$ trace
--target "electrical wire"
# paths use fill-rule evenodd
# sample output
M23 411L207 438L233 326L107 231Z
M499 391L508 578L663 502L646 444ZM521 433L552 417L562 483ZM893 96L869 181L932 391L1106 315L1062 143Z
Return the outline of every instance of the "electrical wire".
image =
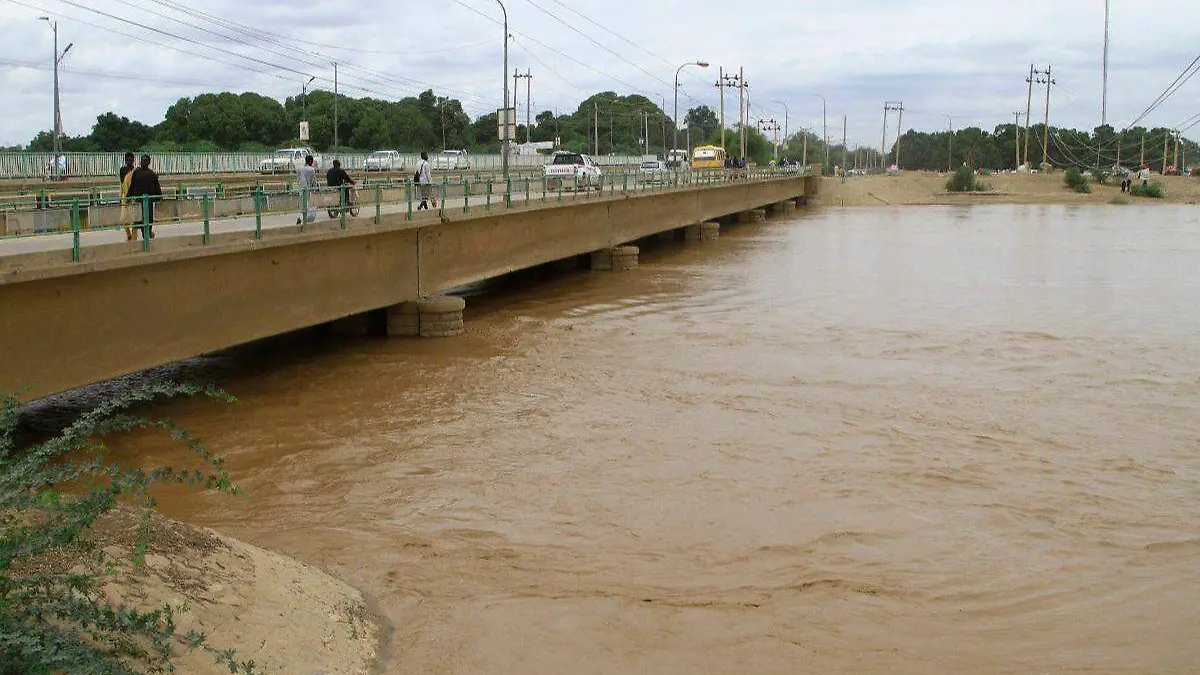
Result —
M1198 55L1152 103L1140 114L1132 121L1124 126L1127 128L1134 126L1155 110L1200 71L1200 55Z

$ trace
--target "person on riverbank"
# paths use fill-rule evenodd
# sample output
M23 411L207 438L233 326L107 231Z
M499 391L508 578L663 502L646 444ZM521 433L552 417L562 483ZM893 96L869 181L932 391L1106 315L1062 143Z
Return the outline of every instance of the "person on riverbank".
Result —
M127 241L133 240L135 236L132 226L135 219L133 206L128 198L132 174L135 169L135 156L133 152L126 152L124 156L124 165L119 169L120 192L120 221L124 229Z
M418 185L421 200L418 206L417 210L426 210L430 209L429 202L432 201L432 207L437 209L437 201L432 192L432 182L427 152L421 152L420 159L414 176L414 180Z
M155 202L163 195L158 175L150 168L151 160L149 154L142 154L138 168L129 172L130 179L128 196L143 216L144 236L151 239L155 236L153 230Z
M1150 176L1150 171L1148 165L1143 164L1141 168L1138 175L1139 178L1143 187L1147 187Z
M314 222L316 218L316 208L314 202L314 196L312 192L318 188L313 155L306 155L305 164L298 169L297 183L301 193L300 204L300 213L295 224L299 225Z

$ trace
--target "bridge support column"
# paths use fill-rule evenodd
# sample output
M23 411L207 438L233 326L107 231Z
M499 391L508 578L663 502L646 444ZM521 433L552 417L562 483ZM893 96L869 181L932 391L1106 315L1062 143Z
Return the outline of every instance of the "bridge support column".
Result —
M388 336L435 338L461 335L464 330L463 312L466 303L462 298L454 296L441 297L403 303L387 309L387 332Z
M638 256L640 252L639 248L635 246L618 246L612 248L596 251L591 254L591 269L599 271L627 271L638 267Z
M765 209L759 208L741 212L738 215L738 221L741 223L760 222L766 220L767 213Z
M685 239L688 241L710 241L719 238L720 224L714 221L709 221L689 226L685 228Z
M794 212L796 208L795 202L791 200L785 200L772 205L772 212L775 214L781 214Z

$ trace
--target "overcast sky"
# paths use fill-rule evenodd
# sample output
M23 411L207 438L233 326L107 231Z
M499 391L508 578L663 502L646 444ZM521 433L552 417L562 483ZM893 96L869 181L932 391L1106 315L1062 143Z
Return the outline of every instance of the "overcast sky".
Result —
M1089 129L1099 123L1104 0L843 0L839 3L801 0L506 0L510 26L509 69L530 70L534 108L570 112L592 91L639 92L672 108L671 85L677 65L694 59L711 62L710 69L688 68L681 77L680 114L701 102L717 109L716 67L745 68L753 119L783 117L786 102L791 132L808 125L821 133L823 95L827 103L829 135L840 140L842 117L847 115L850 144L880 145L884 100L904 102L904 128L933 129L971 125L992 129L1026 108L1026 74L1031 63L1053 66L1051 123ZM216 19L235 21L298 41L286 47L237 35L234 41L209 32L234 34L210 19L182 14L175 0L0 0L0 145L24 144L52 122L51 31L37 16L49 14L59 19L60 49L73 42L61 75L64 131L71 135L87 134L97 115L108 110L154 125L176 99L209 91L255 91L281 99L297 94L310 74L318 77L313 87L332 88L332 60L338 60L342 93L396 99L428 89L461 99L473 117L499 107L502 95L500 7L496 0L395 0L285 2L281 0L187 0L186 7ZM1118 128L1138 115L1197 55L1196 0L1113 0L1107 119ZM1200 76L1145 120L1144 125L1173 126L1200 111ZM727 124L737 120L737 90L726 90ZM1034 93L1034 122L1041 119L1044 93ZM523 120L525 94L522 80L519 106Z

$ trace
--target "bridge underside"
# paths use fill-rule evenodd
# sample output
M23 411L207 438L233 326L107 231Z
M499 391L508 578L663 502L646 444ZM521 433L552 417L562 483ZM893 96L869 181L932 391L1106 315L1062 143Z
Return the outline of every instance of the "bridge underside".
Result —
M81 261L31 265L20 275L7 275L0 287L0 304L6 317L0 326L0 389L19 392L26 401L228 347L429 296L476 281L629 242L652 235L812 193L818 179L798 177L720 186L470 214L448 215L444 221L407 221L401 216L386 218L378 225L353 223L348 231L280 235L252 242L242 238L201 247L163 246L161 252L107 257L98 251Z

